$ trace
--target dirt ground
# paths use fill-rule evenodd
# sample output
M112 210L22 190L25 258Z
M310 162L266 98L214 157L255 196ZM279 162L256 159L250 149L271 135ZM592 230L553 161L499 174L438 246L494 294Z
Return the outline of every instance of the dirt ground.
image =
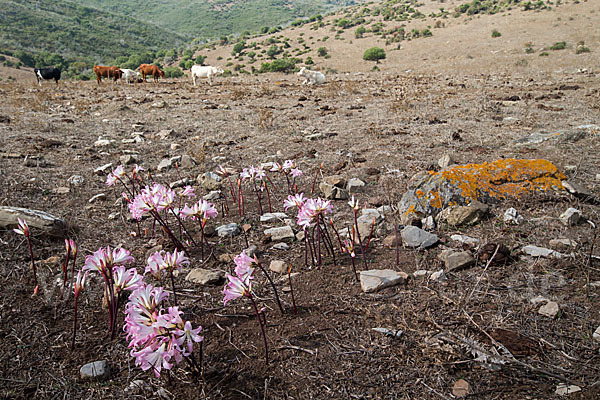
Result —
M599 286L588 284L600 281L599 243L589 222L566 228L557 217L573 206L597 226L600 221L599 208L564 194L545 193L492 205L489 218L473 226L457 228L437 225L441 245L423 252L400 247L398 266L394 248L385 246L382 240L394 231L394 216L389 213L370 244L368 255L369 268L412 272L423 269L437 271L445 266L437 257L443 248L463 248L449 236L458 233L478 238L484 243L502 243L512 251L507 264L487 266L481 261L469 269L448 273L444 284L418 278L373 294L363 294L353 275L350 259L338 253L336 266L328 257L323 268L305 267L302 241L289 242L289 250L277 250L263 233L266 228L283 224L260 223L254 198L246 187L246 214L240 218L231 202L229 214L209 223L216 226L231 222L251 224L246 240L258 247L265 267L273 260L288 261L299 274L292 279L299 314L293 314L290 292L280 291L286 312L281 316L263 274L257 274L257 294L266 312L270 364L266 365L259 327L249 304L239 300L222 307L222 285L203 286L185 281L188 270L198 266L229 271L233 265L210 258L203 262L197 249L191 249L192 262L176 280L185 318L204 327L203 376L195 379L184 364L159 379L135 367L123 332L111 341L106 332L107 309L103 308L101 279L91 279L80 301L76 351L70 351L73 301L61 301L52 288L65 253L63 241L34 234L33 247L42 289L34 298L27 243L11 230L0 231L0 398L208 398L328 399L332 398L405 399L453 398L452 386L461 378L470 383L470 399L552 398L561 381L582 388L568 399L600 397L600 345L591 335L600 324ZM0 113L0 205L44 210L68 222L84 256L107 244L131 250L141 273L148 251L158 245L171 249L169 240L158 234L138 234L119 198L121 189L106 188L104 175L93 170L110 162L115 168L123 155L133 154L156 182L167 184L182 178L192 179L221 165L239 169L264 162L294 159L305 174L298 182L299 190L308 195L321 162L324 166L318 178L335 174L361 179L367 184L354 195L369 206L396 205L414 173L438 168L437 161L450 153L457 164L477 163L512 157L548 160L600 197L599 131L593 129L571 140L549 140L538 144L518 145L515 141L532 134L568 131L600 121L600 78L588 64L569 61L566 68L522 68L516 54L502 71L472 73L453 65L439 72L416 70L407 73L402 65L392 71L330 74L325 85L305 87L295 75L269 75L220 78L195 88L188 79L134 85L88 82L35 85L34 79L0 84L3 107ZM560 259L529 258L520 254L520 248L529 244L545 247L555 238L569 238L579 243L570 256ZM79 377L79 367L95 360L108 360L113 373L107 382L84 382ZM247 247L244 234L231 239L209 238L216 255L237 254ZM493 351L503 345L517 358L495 366L483 364L473 348ZM554 319L540 315L530 300L540 295L558 302L561 311ZM189 154L195 165L159 172L156 168L162 159ZM334 219L338 227L351 225L351 208L342 200L334 202ZM502 216L508 207L515 207L525 219L520 225L505 225ZM153 385L149 392L134 394L123 392L137 378ZM283 211L284 189L272 194L273 211ZM396 338L371 329L381 327L403 332ZM82 175L86 181L76 186L67 182L72 175ZM285 180L271 174L274 184L283 189ZM100 137L111 141L107 146L94 146ZM208 191L194 182L195 191L202 196ZM281 290L288 281L274 274ZM173 130L164 140L158 132ZM144 141L130 143L136 135ZM88 202L102 192L106 196Z

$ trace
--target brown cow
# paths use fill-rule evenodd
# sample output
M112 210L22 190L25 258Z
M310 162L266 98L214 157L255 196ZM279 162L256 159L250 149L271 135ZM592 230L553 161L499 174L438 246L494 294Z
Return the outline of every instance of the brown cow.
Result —
M154 79L156 83L160 77L165 78L165 74L164 73L159 67L155 65L146 64L142 64L136 69L141 72L142 76L144 82L148 82L146 80L146 75L152 75Z
M114 78L115 82L122 77L122 72L120 68L115 66L99 66L97 65L93 67L93 70L96 75L97 79L97 83L100 84L102 78Z

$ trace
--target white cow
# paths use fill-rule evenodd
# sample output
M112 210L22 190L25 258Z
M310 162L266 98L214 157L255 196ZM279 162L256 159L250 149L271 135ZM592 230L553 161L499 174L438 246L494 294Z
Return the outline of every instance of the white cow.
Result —
M130 69L121 69L122 73L122 78L128 83L134 83L139 81L137 80L142 78L140 73Z
M205 66L195 65L191 67L191 72L194 86L196 86L196 79L205 77L208 78L209 84L212 85L212 81L211 78L218 75L223 73L225 71L221 67Z
M326 78L324 74L320 72L317 71L313 71L309 70L304 67L302 67L298 73L297 76L302 76L306 79L301 83L311 85L315 84L321 84L325 82Z

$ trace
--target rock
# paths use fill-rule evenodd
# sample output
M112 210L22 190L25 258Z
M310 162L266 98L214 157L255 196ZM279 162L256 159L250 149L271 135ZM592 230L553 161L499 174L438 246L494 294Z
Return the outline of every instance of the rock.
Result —
M94 170L94 173L98 175L107 175L111 170L113 164L112 163L108 163L99 167Z
M84 177L80 175L73 175L67 179L67 183L72 186L78 186L82 185L85 181Z
M259 253L258 247L255 245L250 245L248 248L243 250L243 251L247 256L252 258L258 255Z
M434 282L441 283L447 281L447 277L443 269L432 273L430 276L430 280Z
M459 398L466 397L471 391L470 384L463 379L458 379L460 380L456 381L452 389L452 393L455 397Z
M166 170L171 168L172 164L170 159L166 159L166 158L161 160L157 167L157 171L162 172L160 171Z
M284 226L282 227L278 227L267 229L264 232L265 235L270 235L272 241L283 241L289 239L294 239L295 237L293 230L290 226Z
M129 384L127 388L124 389L124 392L129 395L143 395L151 393L153 389L152 385L140 379L136 379Z
M497 203L507 198L519 198L534 191L541 191L564 190L562 182L566 177L557 167L547 160L500 159L495 161L479 164L455 165L438 172L419 173L410 180L407 191L403 196L398 206L402 222L406 224L414 218L421 219L428 215L435 215L451 205L466 205L476 200L485 204Z
M395 247L396 245L396 235L394 234L390 234L384 238L382 244L386 247Z
M427 232L417 227L408 225L404 228L401 233L402 239L404 244L408 247L414 248L425 249L437 244L439 240L437 235Z
M563 254L557 252L557 251L541 247L531 245L527 245L522 248L522 252L527 255L534 257L542 257L547 258L551 257L560 258L564 256Z
M173 394L164 388L159 388L156 392L156 396L161 400L171 400L174 398Z
M52 193L62 195L60 194L65 194L69 193L71 189L68 187L60 187L52 189Z
M195 167L196 163L194 159L190 156L186 154L181 157L181 159L179 163L180 167L184 169L190 169Z
M238 224L234 223L229 223L231 224L222 225L216 228L216 231L219 237L231 237L239 235L241 232L240 228L239 228Z
M95 195L88 200L88 203L93 203L99 200L104 200L106 199L106 195L104 193L100 193Z
M547 317L554 318L557 314L559 311L559 307L557 303L553 301L548 301L547 303L538 309L538 313L542 315Z
M396 338L398 338L402 336L404 331L400 330L395 330L386 328L378 327L376 328L372 328L373 331L384 334L384 335L389 336Z
M167 107L167 103L164 101L157 101L159 102L152 103L151 107L155 108L159 108L159 109Z
M344 189L346 186L347 181L346 180L343 176L339 175L334 175L330 176L324 177L322 182L332 186Z
M505 211L503 219L505 223L513 224L516 225L520 224L523 220L524 218L520 215L518 214L517 210L513 208L510 208Z
M102 139L102 137L99 137L97 141L94 142L94 147L105 147L115 142L114 140Z
M174 130L172 129L163 129L165 130L161 130L155 135L159 138L163 140L169 138L174 132Z
M546 304L546 303L550 300L540 295L539 295L535 297L531 299L530 298L530 302L535 305L542 303Z
M356 193L358 190L366 185L363 181L357 178L353 178L349 179L346 185L346 190L350 193Z
M551 239L549 242L549 246L553 249L559 251L566 251L575 249L578 247L578 243L572 240L564 238L559 238L561 239Z
M597 342L600 342L600 326L598 326L598 327L593 334L593 340Z
M80 375L82 379L87 380L103 381L109 378L110 374L110 368L107 360L93 362L83 365L80 369Z
M432 231L435 230L436 226L434 219L432 216L426 216L428 217L422 219L421 222L423 228L428 231Z
M203 196L203 199L208 201L212 200L216 200L221 198L222 197L221 194L222 194L220 190L214 190L212 191L211 191L207 194Z
M283 242L279 242L281 243L277 243L271 247L271 249L280 250L284 250L282 251L289 250L290 246L287 244Z
M303 229L296 234L296 240L300 241L304 241L305 239L305 233Z
M448 167L453 164L454 164L454 161L451 155L449 154L444 154L438 161L438 166L443 169L447 168Z
M425 270L418 270L414 272L413 273L413 277L416 278L429 277L427 276L431 275L431 271Z
M461 243L464 244L472 246L476 246L480 244L480 240L466 235L462 235L454 234L455 235L451 235L450 239Z
M443 249L437 256L438 259L445 263L448 256L456 252L456 250L447 248L445 249Z
M217 284L225 278L225 272L220 270L211 270L200 268L193 268L188 274L185 279L190 282L197 283L204 285Z
M184 178L170 183L169 186L172 189L178 188L190 185L192 185L194 181L188 178Z
M446 270L450 272L467 268L472 266L475 264L475 260L468 251L461 251L459 252L454 252L446 257L445 262Z
M285 219L288 218L287 214L279 212L275 212L277 213L266 213L260 216L260 222L267 222L280 221Z
M454 206L448 208L441 212L440 220L447 222L450 226L472 225L478 222L487 214L489 207L479 202L475 201L467 206Z
M370 235L371 231L375 232L375 227L373 227L373 224L377 225L383 221L384 217L380 214L378 210L374 209L363 209L362 214L357 220L358 230L362 238L366 238Z
M138 158L137 155L133 154L127 154L120 156L120 161L122 165L128 165L133 164L138 162Z
M568 208L566 211L561 214L559 218L562 223L567 226L573 226L578 224L582 218L582 212L574 208Z
M582 391L580 387L576 385L568 385L564 383L560 383L557 387L555 393L557 395L562 396L578 392Z
M349 198L349 192L344 189L328 184L324 182L319 183L319 188L323 194L326 199L344 200Z
M279 260L274 260L270 262L269 268L270 270L277 273L283 273L287 272L287 266L285 261Z
M211 191L220 189L221 183L221 177L215 173L210 171L198 176L197 181L204 189Z
M588 189L582 185L572 180L566 181L561 181L563 186L570 194L584 202L596 205L600 205L600 200Z
M360 272L360 277L361 289L366 293L370 293L378 291L388 287L397 285L406 282L408 278L407 274L403 272L399 272L388 269L383 270L368 270Z
M0 227L5 229L18 227L18 218L26 221L30 229L32 235L35 236L40 232L47 235L61 238L66 236L67 229L67 225L65 221L61 219L43 211L29 209L18 207L0 206Z
M219 262L222 263L226 264L232 262L233 262L234 258L235 258L236 254L220 254L218 258Z

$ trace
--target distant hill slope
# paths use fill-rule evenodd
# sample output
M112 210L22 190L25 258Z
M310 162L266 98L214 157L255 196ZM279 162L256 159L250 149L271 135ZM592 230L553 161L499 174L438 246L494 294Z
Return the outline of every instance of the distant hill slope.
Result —
M74 2L55 0L0 0L0 46L13 50L21 50L34 53L43 52L53 52L69 58L80 56L88 57L100 61L134 53L178 46L190 40L184 36L163 29L151 24L133 18L80 5Z
M246 31L256 31L264 26L279 25L300 17L307 17L343 6L356 4L362 1L354 0L81 0L80 3L102 10L124 15L159 25L168 30L184 35L190 35L201 38L213 38L224 35Z

